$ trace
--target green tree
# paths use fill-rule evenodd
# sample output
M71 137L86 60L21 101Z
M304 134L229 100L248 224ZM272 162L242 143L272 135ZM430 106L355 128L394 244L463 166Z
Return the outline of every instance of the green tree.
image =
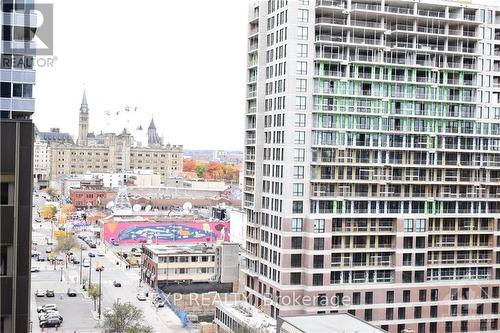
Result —
M198 178L202 178L205 173L208 169L206 164L199 162L196 165L195 170Z
M57 236L57 244L55 250L59 253L64 253L66 258L66 268L67 266L69 253L72 249L76 248L80 245L75 236L71 234L67 233L64 234L60 236Z
M93 284L91 284L91 285L87 292L88 292L88 296L92 298L94 303L94 310L96 310L96 302L99 297L99 289L97 285Z
M129 303L121 303L115 302L112 309L109 313L105 313L104 316L103 328L107 331L118 333L152 333L153 329L151 326L143 324L144 320L144 315L142 310L135 306Z

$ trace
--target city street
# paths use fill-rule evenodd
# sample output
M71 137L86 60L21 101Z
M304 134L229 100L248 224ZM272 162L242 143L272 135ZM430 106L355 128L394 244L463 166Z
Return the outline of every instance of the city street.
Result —
M102 300L101 310L112 307L114 302L129 302L143 310L145 318L144 322L153 327L155 332L187 332L182 326L177 316L168 307L158 308L154 307L151 300L152 293L147 286L140 286L139 279L139 268L126 269L124 262L111 251L120 249L107 246L107 250L102 244L95 249L89 249L83 241L78 240L85 248L80 255L80 250L74 250L74 255L80 258L88 258L89 251L95 254L90 267L83 267L79 264L68 263L68 269L64 263L55 266L46 261L40 262L32 258L32 267L38 267L41 271L32 273L32 309L31 314L33 325L33 332L40 332L36 310L37 306L47 303L56 303L64 320L58 332L99 332L98 305L95 312L93 301L82 288L80 281L80 271L82 275L82 280L88 285L89 275L93 285L99 283L99 274L96 270L97 265L104 266L101 276ZM37 244L33 249L40 252L46 258L47 239L50 239L50 234L53 227L50 222L37 223L33 222L33 242ZM56 295L52 298L34 296L36 289L54 289ZM139 301L136 297L138 292L150 292L147 301ZM77 297L68 297L66 293L69 287L77 291ZM113 280L121 283L122 287L114 287ZM44 332L56 331L54 329L45 329ZM102 252L105 256L98 256L98 252ZM34 218L39 215L34 210ZM57 245L54 239L53 248ZM63 257L60 253L57 257ZM37 203L44 204L43 201Z

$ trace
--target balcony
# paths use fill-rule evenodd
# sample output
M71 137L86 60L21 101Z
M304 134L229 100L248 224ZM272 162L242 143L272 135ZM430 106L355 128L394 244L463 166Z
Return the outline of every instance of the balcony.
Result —
M381 11L382 9L383 8L379 5L372 4L368 4L354 3L352 7L353 10L373 11Z
M440 11L428 10L418 10L417 14L421 16L432 17L440 18L444 18L445 16L445 12Z
M345 8L345 4L343 1L335 0L317 0L316 3L317 6L336 7L339 8Z
M400 7L390 6L386 6L385 9L386 12L393 13L409 15L413 15L413 10L409 8Z

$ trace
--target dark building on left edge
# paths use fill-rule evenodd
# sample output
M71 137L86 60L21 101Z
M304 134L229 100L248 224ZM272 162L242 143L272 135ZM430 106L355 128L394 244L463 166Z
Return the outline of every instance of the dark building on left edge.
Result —
M34 42L29 40L30 33L36 24L35 14L27 14L34 6L34 0L2 0L0 3L2 19L0 48L1 55L0 70L0 268L0 333L22 333L30 331L30 268L31 246L32 188L34 127L31 118L34 111L33 89L35 81L35 73L33 66L35 52Z

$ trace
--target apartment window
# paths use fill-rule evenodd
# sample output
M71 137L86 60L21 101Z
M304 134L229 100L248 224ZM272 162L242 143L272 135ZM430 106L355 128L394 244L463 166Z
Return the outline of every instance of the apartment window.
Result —
M8 275L8 247L5 245L1 245L0 248L0 276L4 276Z
M301 23L306 23L308 22L309 10L305 9L299 9L298 12L298 22Z
M373 292L366 292L365 295L365 304L373 304Z
M296 79L296 92L302 93L307 91L307 80L305 79Z
M313 286L322 286L323 284L323 274L313 274Z
M419 290L419 301L422 302L426 302L426 291L425 289L423 290Z
M413 232L413 220L411 219L405 219L404 222L404 232Z
M425 262L424 257L425 259L424 253L416 253L415 256L415 266L424 266Z
M413 247L413 238L411 237L404 237L404 249L412 249Z
M426 244L425 246L425 237L416 237L416 248L420 249L425 248Z
M425 232L426 222L426 220L424 219L416 219L415 222L415 231L418 232Z
M295 131L294 136L294 143L297 144L305 144L305 132L303 131Z
M410 271L403 271L402 275L403 283L411 283L412 281L412 272Z
M304 114L295 114L295 126L298 127L305 127L306 121L306 115Z
M450 316L455 317L457 316L457 306L458 305L454 304L450 306Z
M451 288L450 295L450 300L454 300L452 301L458 300L458 288Z
M297 162L304 162L305 160L305 149L301 148L295 148L294 151L294 161Z
M306 97L304 96L296 96L296 109L299 110L305 110L306 108Z
M314 232L317 233L324 233L325 231L325 220L323 219L315 219L314 222Z
M307 75L307 62L303 61L297 61L297 75Z
M300 183L294 183L293 186L293 196L298 197L299 197L303 196L304 192L304 184Z
M498 328L498 319L494 318L496 319L492 319L491 322L491 330L497 330Z
M297 39L300 40L307 40L308 38L308 29L309 28L300 26L298 27L297 28Z
M394 311L393 310L395 309L391 308L386 308L386 320L393 320L393 313Z
M353 305L358 305L360 304L360 300L361 296L360 292L354 292L353 295Z
M448 320L445 324L445 333L453 333L453 322L449 321Z
M403 266L411 266L412 264L412 254L410 253L404 253L403 256Z
M499 298L499 292L500 288L498 287L493 287L492 290L492 297L495 298Z
M301 267L302 265L302 258L301 254L291 254L291 267Z
M431 289L431 301L436 302L434 301L438 301L438 289Z
M301 273L299 272L294 272L290 273L290 284L293 285L300 285L301 283Z
M294 166L293 171L293 175L294 179L303 179L304 177L304 167L302 166Z
M430 314L431 318L436 318L437 316L437 306L433 305L435 306L431 306L430 309Z
M461 307L461 315L463 316L467 316L469 312L468 305L469 304L462 304Z
M461 321L461 332L468 332L468 322L466 321Z
M318 294L317 301L317 306L326 306L327 304L326 294Z
M484 304L477 304L476 308L476 312L478 315L482 315L484 312Z
M297 57L300 58L306 58L308 55L308 45L306 44L297 44Z
M11 83L9 82L1 82L0 85L0 97L5 98L10 98L11 96Z
M291 240L291 245L292 249L302 249L302 237L292 237Z
M405 314L406 310L405 309L407 308L403 307L399 307L398 310L398 319L402 320L405 319Z
M425 333L425 323L418 323L418 333Z
M422 316L422 308L421 306L418 306L414 307L414 318L416 319L420 319Z
M293 218L292 221L292 232L302 232L303 226L303 218Z
M480 331L486 331L487 329L487 320L485 319L481 319L480 322Z
M488 287L481 287L481 298L483 299L487 299L489 298L488 291Z
M386 294L386 303L390 304L394 303L394 291L387 291Z
M468 300L469 298L469 288L462 288L462 299L464 300Z
M492 303L491 308L492 315L493 314L498 314L498 303Z
M322 255L314 255L313 258L313 267L316 268L324 268L324 256Z
M364 319L367 321L372 321L372 309L365 309L364 315Z
M293 201L292 204L292 213L296 214L300 214L303 213L303 201Z
M410 290L404 290L403 293L403 302L407 303L410 302L410 298L411 298L410 294Z
M315 238L314 241L314 250L324 250L324 238Z

